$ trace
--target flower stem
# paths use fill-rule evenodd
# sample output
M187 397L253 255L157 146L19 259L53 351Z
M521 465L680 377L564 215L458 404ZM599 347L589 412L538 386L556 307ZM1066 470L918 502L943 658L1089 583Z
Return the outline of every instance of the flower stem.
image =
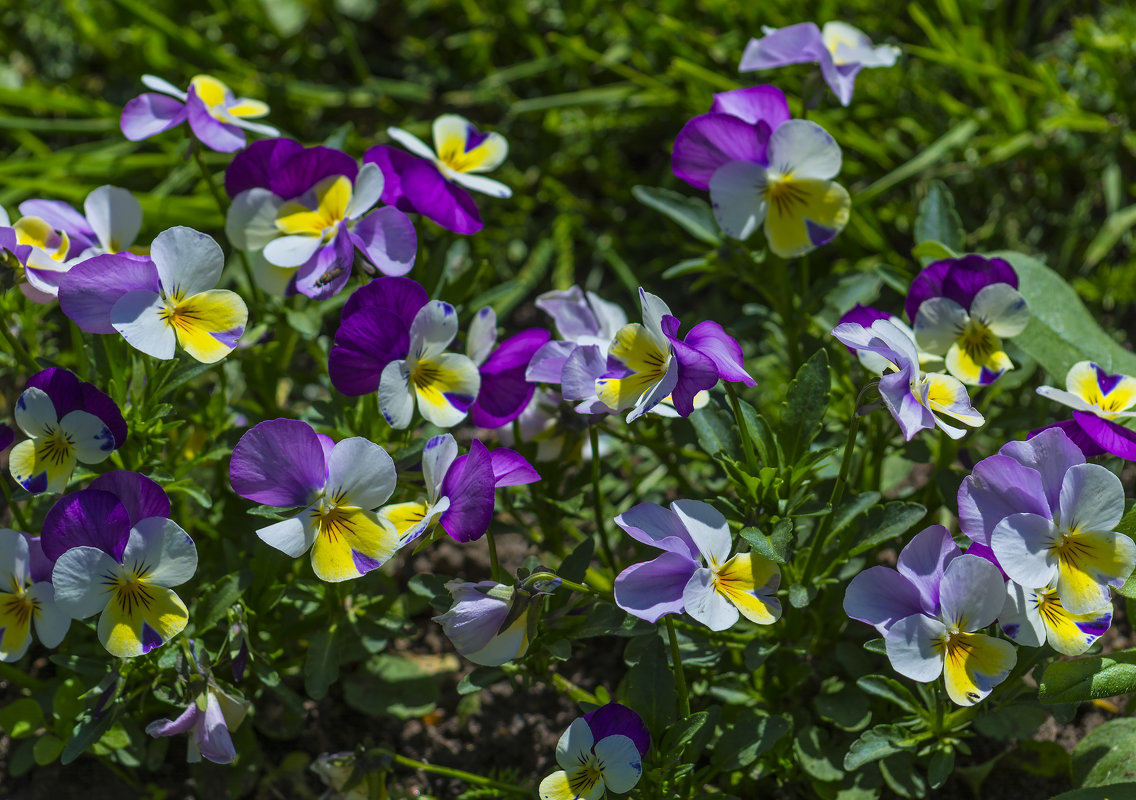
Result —
M9 329L7 323L0 323L0 331L8 344L19 361L33 374L40 371L41 368L30 354L14 336Z
M619 572L615 556L605 530L604 518L600 488L601 467L600 463L598 427L590 424L589 431L591 450L592 492L594 519L596 528L596 535L605 558L613 572Z
M504 583L503 576L499 562L494 538L492 530L487 530L485 537L488 547L492 579L498 583Z
M669 639L672 658L672 666L676 681L676 687L678 698L680 719L687 719L691 713L689 698L675 627L670 615L664 616Z
M431 764L411 759L384 748L374 748L369 751L370 756L380 755L389 757L393 762L402 766L428 773L460 780L470 785L490 787L499 791L511 794L528 796L532 793L530 789L512 784L505 783L454 768Z
M747 466L750 471L751 475L756 475L758 468L757 460L754 451L754 446L750 436L748 425L744 419L737 394L732 384L727 381L723 381L723 385L728 395L739 431Z
M7 506L12 516L20 530L27 532L31 531L28 525L28 521L24 517L22 512L15 504L12 498L12 494L6 478L0 477L0 490L2 490Z
M837 506L841 499L851 467L859 424L859 417L854 411L850 422L848 435L839 472L833 487L829 503L829 513L822 518L817 528L800 583L807 587L814 573L818 560L822 554L828 539Z

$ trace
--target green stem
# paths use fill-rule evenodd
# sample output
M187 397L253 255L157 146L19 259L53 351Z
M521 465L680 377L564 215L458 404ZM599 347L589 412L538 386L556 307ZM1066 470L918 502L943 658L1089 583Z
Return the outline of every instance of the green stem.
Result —
M2 490L7 506L10 511L13 518L21 530L26 532L30 532L27 519L23 516L22 512L15 504L12 498L12 494L6 478L0 477L0 490Z
M800 583L807 587L814 573L817 563L826 545L834 516L850 471L859 424L859 416L853 412L840 469L830 497L828 514L821 519L812 543Z
M488 530L485 537L488 545L492 579L498 583L504 583L503 578L503 574L499 562L494 538L492 530Z
M528 796L532 793L530 789L512 784L505 783L454 768L435 765L411 759L384 748L372 748L368 755L381 755L389 757L393 762L402 766L428 773L460 780L470 785L490 787L511 794Z
M680 719L687 719L691 713L690 705L686 681L681 659L677 636L671 615L664 616L669 639L672 658L672 666L676 681L676 687L678 698Z
M758 466L748 426L743 416L738 397L732 383L723 380L723 385L729 398L739 432L747 465L751 475L756 475Z
M596 528L596 534L602 551L609 567L615 572L619 571L615 556L610 543L606 534L600 489L601 470L598 429L597 425L589 425L589 432L591 451L592 493L594 520Z
M39 372L41 368L30 354L13 335L6 323L0 323L0 331L8 344L17 358L30 372L34 373Z
M549 680L553 687L566 695L575 702L580 703L586 703L598 706L602 704L596 696L573 683L558 673L552 672L549 675Z

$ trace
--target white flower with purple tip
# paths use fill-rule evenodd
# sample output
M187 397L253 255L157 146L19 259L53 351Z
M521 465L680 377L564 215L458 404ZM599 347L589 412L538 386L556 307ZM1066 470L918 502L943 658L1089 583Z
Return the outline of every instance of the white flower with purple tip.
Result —
M1088 457L1109 453L1129 461L1136 461L1136 432L1122 424L1123 420L1136 418L1136 377L1120 374L1111 374L1099 365L1089 361L1081 361L1072 366L1066 376L1066 389L1062 390L1048 386L1037 387L1038 394L1073 409L1073 419L1054 423L1066 432Z
M60 415L47 391L36 387L29 387L18 398L15 409L16 424L31 438L16 445L11 452L9 469L16 482L31 493L61 492L65 489L77 463L96 464L106 460L116 447L116 441L109 425L97 415L77 408Z

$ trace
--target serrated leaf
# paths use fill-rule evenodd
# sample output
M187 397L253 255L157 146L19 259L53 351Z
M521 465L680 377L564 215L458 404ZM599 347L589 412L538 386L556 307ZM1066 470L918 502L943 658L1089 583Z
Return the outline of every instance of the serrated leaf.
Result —
M737 456L741 451L735 422L731 416L710 404L692 413L688 419L694 428L699 445L703 451L712 456L723 454Z
M718 225L709 204L700 198L686 196L674 191L662 188L637 185L632 187L632 195L641 203L663 214L675 222L697 239L709 245L716 247L721 244Z
M822 348L812 355L798 371L788 388L786 399L781 408L780 442L788 463L793 465L807 451L810 444L819 432L829 402L830 380L827 351Z
M1078 702L1136 692L1136 648L1112 653L1107 656L1082 657L1077 659L1050 664L1044 672L1039 689L1039 698L1048 703Z
M863 522L858 526L864 534L856 545L850 549L849 555L854 556L868 551L881 544L904 534L926 516L926 508L919 504L899 501L893 501L885 505L872 508Z

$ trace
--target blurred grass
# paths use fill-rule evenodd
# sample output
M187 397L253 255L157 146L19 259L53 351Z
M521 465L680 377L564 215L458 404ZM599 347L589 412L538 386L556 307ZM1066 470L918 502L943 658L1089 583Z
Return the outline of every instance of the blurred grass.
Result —
M738 4L727 0L632 2L529 0L419 0L381 4L376 0L233 0L186 3L161 0L17 0L0 11L0 43L8 57L0 67L0 201L9 207L30 196L52 196L78 203L94 187L111 181L140 193L146 213L144 237L176 223L220 231L220 218L198 176L185 163L183 136L170 134L134 145L115 131L121 105L142 90L138 77L148 71L182 85L196 72L211 71L243 94L267 99L272 123L310 144L336 133L340 144L357 157L393 123L424 135L433 116L450 109L506 134L512 147L509 162L497 175L517 191L511 202L482 201L487 228L469 242L474 262L487 258L501 280L511 280L537 253L551 247L550 281L557 286L613 273L629 296L633 278L671 294L655 280L667 268L700 252L700 245L631 198L631 186L646 183L698 194L670 176L668 150L686 119L707 109L714 92L762 81L782 86L798 114L804 101L818 100L808 115L830 130L846 150L842 181L854 192L853 220L837 244L820 252L839 271L885 264L909 273L915 209L928 179L942 179L954 193L973 250L1014 249L1040 256L1106 309L1136 301L1136 266L1132 246L1136 141L1129 117L1136 90L1136 6L1082 2L946 0L924 3L829 2ZM840 108L809 65L741 76L735 69L746 40L764 26L845 18L878 41L899 44L906 52L897 68L861 71L852 107Z

